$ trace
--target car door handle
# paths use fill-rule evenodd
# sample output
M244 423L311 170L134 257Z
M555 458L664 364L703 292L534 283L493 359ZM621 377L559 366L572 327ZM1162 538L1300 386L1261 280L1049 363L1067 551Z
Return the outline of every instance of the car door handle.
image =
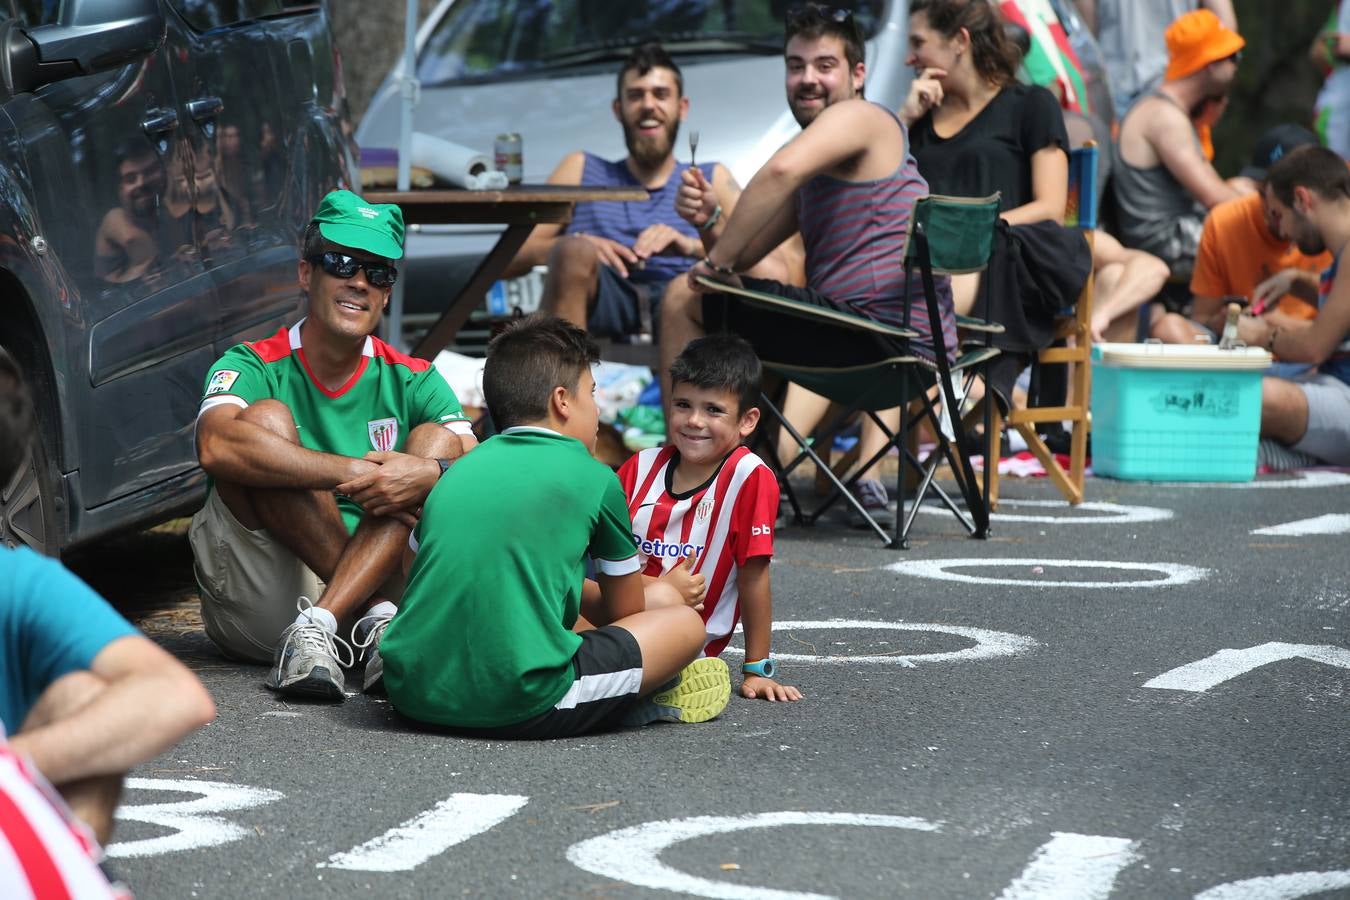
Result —
M189 100L186 104L187 110L194 121L201 122L217 117L223 110L224 106L223 100L219 97L209 96Z
M144 131L150 134L155 135L166 133L172 131L178 127L179 121L177 113L173 108L160 107L148 109L141 125Z

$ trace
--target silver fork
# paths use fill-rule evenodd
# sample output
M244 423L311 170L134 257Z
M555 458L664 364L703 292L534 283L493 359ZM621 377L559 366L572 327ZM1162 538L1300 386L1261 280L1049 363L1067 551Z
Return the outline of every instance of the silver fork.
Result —
M691 154L691 167L696 167L696 151L699 140L699 131L696 129L690 129L688 133L688 137Z

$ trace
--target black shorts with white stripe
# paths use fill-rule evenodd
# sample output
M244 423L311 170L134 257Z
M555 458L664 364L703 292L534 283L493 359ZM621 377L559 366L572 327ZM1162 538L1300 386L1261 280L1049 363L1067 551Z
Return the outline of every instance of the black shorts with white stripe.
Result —
M574 680L568 691L553 707L534 717L512 725L489 728L455 728L451 730L463 735L499 739L554 739L608 730L618 726L625 713L639 702L643 671L641 650L634 636L625 629L611 625L579 633L582 641L572 659Z

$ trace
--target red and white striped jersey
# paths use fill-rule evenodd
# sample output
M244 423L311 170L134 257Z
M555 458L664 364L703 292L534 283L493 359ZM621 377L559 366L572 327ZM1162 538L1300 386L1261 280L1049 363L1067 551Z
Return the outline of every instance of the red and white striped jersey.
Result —
M129 896L113 890L95 862L101 851L88 829L71 814L59 796L30 764L6 746L0 730L0 885L7 900L83 900L90 898L105 900Z
M694 571L705 575L707 589L703 616L706 634L705 655L716 656L723 651L741 615L736 577L740 566L756 556L772 556L774 527L779 501L779 487L771 469L745 446L740 446L728 456L710 481L680 496L671 492L671 481L678 459L673 445L641 451L627 461L618 473L627 499L643 574L655 577L667 572L686 556L695 557Z

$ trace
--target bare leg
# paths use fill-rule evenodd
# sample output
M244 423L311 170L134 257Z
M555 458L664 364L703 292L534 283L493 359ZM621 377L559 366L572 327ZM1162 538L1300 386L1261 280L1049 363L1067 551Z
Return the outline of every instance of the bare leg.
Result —
M588 316L597 297L600 260L593 245L582 236L568 235L559 239L551 249L548 260L548 273L541 301L542 310L562 318L583 329L587 327Z
M666 415L666 422L670 422L670 381L669 370L675 359L690 341L705 334L702 315L702 295L690 288L684 277L680 276L670 281L660 304L659 377L661 385L663 408Z
M1166 313L1154 321L1150 330L1151 336L1169 344L1196 344L1196 338L1201 336L1208 338L1208 332L1196 323L1178 313Z
M646 610L610 623L628 631L637 641L641 650L643 665L643 674L640 692L644 695L651 693L672 679L701 653L706 636L703 622L698 613L687 607L680 606Z
M410 528L396 519L366 515L343 550L330 579L325 579L327 586L317 605L331 611L339 621L363 607L375 592L398 574L403 550L407 545ZM452 457L458 455L458 438L441 425L430 423L418 426L409 435L404 452L425 458Z
M120 798L123 780L123 774L110 774L54 785L74 814L92 829L101 845L107 845L111 839L114 813ZM23 724L21 732L43 727L72 715L96 698L108 686L104 680L86 671L76 671L56 680L43 692Z
M1301 388L1293 382L1275 377L1264 377L1262 384L1261 434L1291 447L1304 437L1307 431L1309 412L1307 397Z
M789 384L782 408L783 416L802 435L809 436L824 418L828 411L830 400L795 384ZM795 458L799 449L786 429L782 429L779 434L777 449L780 462L785 465Z
M978 294L980 279L980 273L970 273L951 276L951 287L955 312L961 315L970 315L975 305Z

